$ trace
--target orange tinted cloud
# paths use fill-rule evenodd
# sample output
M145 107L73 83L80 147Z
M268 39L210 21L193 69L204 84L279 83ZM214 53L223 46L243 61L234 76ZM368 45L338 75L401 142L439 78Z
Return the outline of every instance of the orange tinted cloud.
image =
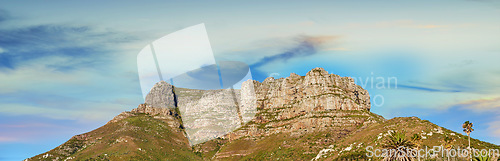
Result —
M418 28L432 29L435 28L442 28L446 26L443 25L419 25Z
M496 110L500 109L500 97L495 97L497 98L488 98L470 101L466 102L460 104L466 107L465 108L473 110L485 111L490 110Z
M17 139L15 138L6 137L0 136L0 142L8 142L17 141Z
M326 35L324 36L305 36L305 41L307 41L317 45L325 43L330 42L339 38L341 37L339 36L334 36Z
M498 118L499 120L497 121L490 122L489 125L488 130L491 131L492 131L494 137L495 136L500 136L500 123L500 118Z

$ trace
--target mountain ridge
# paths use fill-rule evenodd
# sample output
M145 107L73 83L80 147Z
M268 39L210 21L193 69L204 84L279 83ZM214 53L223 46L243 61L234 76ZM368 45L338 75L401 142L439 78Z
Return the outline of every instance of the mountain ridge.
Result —
M129 112L123 112L101 127L88 133L77 135L62 145L48 152L33 157L27 160L177 160L268 160L283 159L306 160L316 159L333 160L354 158L363 159L364 147L369 146L380 147L382 140L390 130L404 130L411 134L416 134L427 137L423 140L427 146L439 145L445 136L454 138L457 146L465 146L464 136L460 134L415 117L395 118L388 120L379 115L370 112L370 98L367 91L354 83L352 78L330 74L322 68L314 68L303 77L293 73L288 77L279 79L267 78L262 82L247 79L241 89L227 89L208 91L177 88L165 82L158 82L148 95L145 102ZM218 135L205 136L193 129L211 127L215 124L229 122L231 131L219 131ZM223 121L202 119L208 115L220 116L217 110L231 114L231 116L223 115ZM498 145L491 144L472 139L473 144L479 147L499 148ZM221 102L211 102L192 111L186 105L200 106L196 102L210 101L215 98ZM255 92L255 104L249 103L254 100L245 100L251 87ZM193 145L193 135L201 137L200 141ZM240 118L245 118L247 122L242 126ZM243 108L239 113L234 107ZM249 114L239 118L240 113ZM235 101L227 96L236 96ZM251 106L255 106L255 115L253 112Z

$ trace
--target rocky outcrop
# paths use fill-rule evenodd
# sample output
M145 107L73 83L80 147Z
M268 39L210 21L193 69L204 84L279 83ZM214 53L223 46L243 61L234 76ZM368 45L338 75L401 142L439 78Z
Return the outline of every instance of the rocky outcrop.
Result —
M242 128L227 135L224 137L232 140L247 136L266 136L281 133L287 133L300 135L313 132L328 130L350 131L366 124L383 121L385 119L369 112L370 108L370 98L368 92L359 86L355 84L353 79L348 77L341 77L334 74L330 74L322 68L316 68L309 71L304 77L293 73L287 78L275 79L271 77L266 79L261 83L254 80L258 111L256 117L248 124Z
M299 116L303 113L307 113L313 111L344 110L370 110L370 97L367 91L361 87L355 84L353 79L349 77L341 77L334 74L330 74L322 68L315 68L308 72L305 77L292 73L289 77L285 78L275 79L272 77L267 78L261 83L255 81L256 96L257 96L259 108L264 109L284 109L279 111L278 119L288 119Z
M261 108L279 108L285 106L293 106L294 110L299 111L318 111L339 109L342 110L370 110L370 98L368 92L360 86L356 85L351 77L341 77L334 74L330 74L322 68L314 68L305 75L307 76L302 76L292 73L289 77L285 78L275 79L272 77L265 79L263 83L256 82L256 91L259 104Z
M193 145L200 143L222 136L227 133L234 130L240 126L241 126L241 121L238 114L239 90L224 89L218 90L202 90L180 89L175 91L179 99L179 109L181 112L186 131L190 140Z
M178 110L182 116L183 126L185 127L186 133L192 145L204 142L224 135L240 127L247 122L253 119L256 113L256 99L253 81L250 80L243 83L240 89L230 89L208 90L190 89L174 87L163 80L155 84L146 98L146 102L144 106L133 110L134 111L140 110L144 113L153 114L169 111L162 111L162 109Z
M174 92L174 87L168 83L164 81L159 81L161 82L156 83L149 93L147 95L145 99L145 103L154 107L163 108L169 108L173 109L177 107L177 103L176 98Z
M138 114L145 114L153 116L153 118L165 121L172 129L184 129L184 127L182 123L182 119L179 113L176 109L168 108L159 108L146 104L141 104L136 108L135 108L130 111L123 112L120 114L116 116L110 121L107 123L114 123Z
M224 135L239 128L250 121L272 127L280 127L274 131L297 131L328 126L332 124L363 124L364 120L359 120L348 122L333 117L344 114L324 112L338 110L369 111L370 107L370 98L367 91L355 84L352 78L330 74L322 68L314 68L303 77L293 73L289 77L277 79L270 77L261 82L251 80L245 81L239 89L201 90L195 89L177 88L163 81L157 83L146 97L146 105L153 107L179 109L188 136L192 145L204 142ZM247 131L240 131L241 135L249 133L257 135L263 134L255 126ZM267 129L266 134L273 133ZM312 118L313 117L322 117L322 119Z
M256 113L256 99L254 89L253 81L247 81L242 84L242 89L201 90L180 88L176 88L175 93L178 99L178 107L182 115L182 119L192 146L224 135L240 127L247 122L253 119Z
M375 123L384 122L384 118L370 112L370 98L368 92L359 86L355 84L352 78L330 74L322 68L316 68L309 71L304 77L293 73L287 78L275 79L271 77L266 79L262 82L253 81L257 103L258 112L253 120L240 128L224 136L229 142L239 140L235 142L259 142L259 140L274 136L285 136L299 139L304 136L308 136L327 133L330 137L313 141L314 143L333 142L342 139L354 133L358 130ZM213 158L222 160L236 156L245 156L251 154L248 150L237 150L240 148L226 148L231 150L225 150L215 155ZM311 148L313 146L300 144L294 146L298 147Z

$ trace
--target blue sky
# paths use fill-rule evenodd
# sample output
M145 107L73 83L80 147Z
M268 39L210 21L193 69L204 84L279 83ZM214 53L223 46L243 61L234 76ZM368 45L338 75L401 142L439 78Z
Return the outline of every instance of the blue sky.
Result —
M474 123L476 129L471 136L493 143L500 144L500 58L500 3L496 1L480 0L459 1L420 1L416 2L372 1L344 2L339 1L297 2L280 1L268 2L226 2L214 3L171 1L167 2L153 1L142 2L126 1L118 3L94 1L53 1L49 4L39 1L0 1L0 160L20 160L47 151L68 140L71 136L89 131L103 125L120 112L134 108L143 101L137 73L136 58L142 47L167 34L196 24L205 23L216 61L234 60L249 63L254 78L260 81L269 76L284 77L293 72L302 75L313 68L322 67L331 73L353 77L364 83L372 98L372 111L388 118L400 116L416 116L461 133L461 124L468 119ZM397 83L387 83L388 78L397 78Z

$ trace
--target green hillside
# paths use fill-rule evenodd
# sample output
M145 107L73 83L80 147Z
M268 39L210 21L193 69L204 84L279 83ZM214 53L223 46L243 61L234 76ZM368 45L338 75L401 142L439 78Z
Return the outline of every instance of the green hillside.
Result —
M383 148L382 146L385 142L389 131L400 131L405 132L408 140L415 134L419 135L423 138L418 143L420 148L426 148L431 149L435 146L440 146L444 145L444 137L452 138L451 146L455 149L459 148L464 149L468 146L467 136L438 126L426 120L422 120L416 117L401 117L362 126L353 126L333 127L323 131L318 131L301 135L293 135L289 133L280 133L264 137L244 137L233 141L222 140L223 144L217 154L213 158L217 160L310 160L317 157L321 150L327 151L318 157L318 160L381 160L384 158L368 158L366 148L368 146L375 148ZM500 149L500 146L478 140L471 138L471 147L478 149ZM344 118L362 117L362 115L352 113ZM424 160L446 159L442 157L429 158L420 158ZM374 117L379 118L375 114L365 111ZM221 142L221 140L215 140L214 142Z
M156 115L128 112L123 119L112 121L102 127L87 133L75 136L60 146L46 153L35 156L28 160L310 160L317 157L321 160L369 160L366 156L366 146L372 146L380 149L389 131L405 131L408 139L415 133L423 137L419 148L438 146L443 145L446 136L454 140L452 144L454 148L467 148L467 136L438 126L428 121L413 117L394 118L389 120L385 120L379 116L368 111L331 111L331 113L343 113L336 119L374 119L378 122L348 126L332 126L323 130L300 133L280 133L257 137L243 137L233 140L225 138L220 138L190 147L187 139L182 128L173 128L169 126L169 121ZM500 146L492 144L475 139L471 139L471 147L478 148L500 149ZM250 126L254 126L264 129L272 128L252 122L236 131L244 130ZM422 158L422 160L438 160L446 158ZM382 158L371 158L371 160L382 160ZM323 150L322 155L317 155Z
M200 160L201 158L192 151L187 138L186 138L182 129L176 129L169 127L168 122L164 120L155 118L151 115L140 113L129 113L129 116L116 122L111 122L97 129L87 133L75 136L65 143L54 149L46 153L35 156L28 160L121 160Z

